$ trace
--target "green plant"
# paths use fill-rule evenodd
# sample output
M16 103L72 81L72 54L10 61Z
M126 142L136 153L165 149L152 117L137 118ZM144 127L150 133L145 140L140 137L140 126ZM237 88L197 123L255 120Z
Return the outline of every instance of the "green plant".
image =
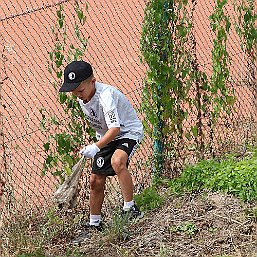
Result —
M73 235L75 227L83 217L82 214L60 213L58 209L53 208L49 209L48 212L43 214L41 210L31 210L31 208L17 211L17 213L13 213L12 219L4 221L3 226L5 229L0 231L0 241L1 245L0 256L12 256L21 257L23 256L44 257L45 251L50 245L59 245L63 243L63 241L69 239ZM63 245L63 249L67 253L61 256L80 256L74 254L74 250L67 245Z
M78 153L81 146L87 140L95 140L95 134L88 124L86 123L84 115L79 105L75 96L64 93L59 93L59 102L62 107L65 114L65 118L59 118L56 114L49 117L49 116L45 109L40 110L41 116L42 114L41 126L42 131L48 136L47 142L43 145L46 153L46 156L42 173L43 176L49 171L63 182L65 175L70 174L74 165L80 157ZM59 5L56 15L57 15L57 20L55 25L52 29L52 33L54 37L54 46L53 50L49 52L49 72L56 78L52 84L56 90L62 82L62 76L65 63L68 61L81 59L83 57L86 50L87 42L88 38L84 38L80 31L85 24L86 18L83 11L80 7L77 1L75 1L74 9L77 16L78 22L75 21L74 30L74 36L77 40L76 44L68 44L67 41L68 36L66 26L63 5Z
M130 236L130 232L128 228L128 226L129 222L128 217L122 217L120 213L120 211L119 209L115 211L112 217L112 221L110 225L106 231L109 235L109 237L117 238L122 241L127 240Z
M187 166L183 171L180 177L176 179L170 181L170 186L171 190L176 192L176 190L185 191L183 190L194 191L201 190L205 188L209 189L213 191L221 191L227 193L232 194L238 197L244 201L252 201L257 199L257 183L256 179L257 173L257 163L256 152L250 157L246 157L241 160L236 160L233 156L229 156L227 159L221 160L214 159L210 160L203 160L194 165Z
M210 131L209 136L212 142L214 135L214 129L220 117L224 113L228 115L230 114L235 102L234 88L228 85L230 74L228 66L230 62L230 58L227 49L227 42L231 24L229 16L224 13L224 9L227 3L227 0L216 0L214 10L212 14L209 18L211 27L216 36L213 41L212 58L212 73L209 84L209 94L208 98L211 104L208 109L209 117L210 115L209 121ZM214 154L212 145L211 143L210 148L211 153Z
M163 243L161 243L160 246L159 255L157 256L164 257L169 256L169 253L167 249Z
M147 211L153 210L159 208L164 201L164 197L163 197L158 193L157 189L153 186L146 188L144 191L139 194L135 196L135 200L137 204L142 210Z
M251 0L241 0L238 5L238 1L234 1L234 9L237 14L235 21L236 31L239 36L241 43L241 47L242 51L246 54L247 58L246 57L247 67L247 72L245 76L245 80L246 84L249 88L253 89L254 98L256 98L257 93L256 92L257 85L256 80L256 68L257 46L257 27L256 29L257 15L255 1ZM257 107L256 101L254 103Z
M185 137L189 140L193 139L197 143L190 145L191 150L196 150L196 153L200 153L199 157L202 158L204 154L204 151L209 150L214 155L213 149L214 131L220 117L230 115L234 105L235 100L234 88L229 83L230 74L229 70L230 58L227 49L227 42L231 24L229 16L225 14L224 9L227 3L227 0L216 0L213 12L209 18L211 27L214 34L212 53L212 73L209 77L206 72L201 70L197 62L196 55L192 57L192 71L190 74L190 82L195 85L196 96L191 99L190 107L195 107L197 114L197 121L195 125L192 125L190 133L186 133ZM210 128L208 134L203 133L203 119L207 123ZM196 44L193 40L193 45ZM206 140L205 144L202 143Z
M56 211L54 209L50 209L46 214L46 221L42 224L41 228L41 232L43 236L43 238L48 238L48 240L50 240L55 237L61 232L62 233L64 229L65 225L65 222L61 218L56 215Z
M210 233L214 233L218 231L218 228L214 227L212 227L212 226L208 228L208 230Z
M241 40L241 47L243 51L247 53L250 58L251 62L255 63L254 62L256 58L257 36L257 30L256 26L257 16L255 9L254 1L252 0L241 0L238 5L238 1L234 0L234 9L237 13L237 19L235 19L236 31L239 36Z
M188 78L190 73L190 55L184 46L188 40L190 30L192 26L186 9L187 1L161 0L153 0L148 2L145 13L141 38L141 51L148 68L145 83L141 108L146 118L144 124L147 132L154 140L154 175L158 176L162 172L164 157L164 147L174 149L175 136L181 140L183 133L183 128L182 124L188 113L182 105L188 101L188 92L191 86L188 82Z
M227 0L221 0L223 1L216 0L215 3L216 5L213 13L210 17L212 31L216 33L216 38L214 39L213 44L212 57L213 71L210 83L211 83L211 91L215 97L213 101L215 104L213 110L211 114L214 120L216 120L222 110L229 112L232 104L234 103L234 96L233 88L228 88L226 84L228 81L230 75L229 72L228 65L230 61L230 58L227 51L227 43L228 35L230 28L231 24L229 16L225 15L224 10L225 5L227 4Z
M229 115L233 107L235 100L233 88L229 86L229 71L228 67L230 59L226 49L227 43L227 37L230 27L230 20L223 10L227 2L226 0L220 1L215 1L216 5L210 19L212 29L216 36L213 41L212 58L212 74L209 78L206 73L199 70L195 59L190 50L189 43L191 39L192 31L192 23L188 3L188 1L184 0L177 1L171 0L152 0L148 2L145 11L145 17L143 22L141 40L141 52L148 67L143 94L141 109L145 117L144 124L147 132L154 141L153 166L153 175L158 177L163 172L165 159L179 159L183 161L186 148L203 152L203 143L202 120L204 118L210 126L209 143L206 148L214 141L214 130L218 120L224 114ZM184 126L185 122L188 118L191 110L197 110L197 121L188 126ZM192 91L197 91L196 95L192 97ZM191 145L192 139L197 143ZM188 140L189 144L184 143Z
M178 226L172 226L170 229L171 232L176 233L183 233L191 237L192 236L196 234L198 230L195 224L191 222L185 222L185 223Z

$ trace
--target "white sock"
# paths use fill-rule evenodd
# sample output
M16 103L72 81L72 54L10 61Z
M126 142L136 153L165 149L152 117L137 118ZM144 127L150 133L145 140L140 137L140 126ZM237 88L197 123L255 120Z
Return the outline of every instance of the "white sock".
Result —
M134 200L127 202L124 201L123 211L124 210L129 210L133 205L134 207Z
M89 225L99 226L102 219L101 220L101 215L91 215L90 213L90 221Z

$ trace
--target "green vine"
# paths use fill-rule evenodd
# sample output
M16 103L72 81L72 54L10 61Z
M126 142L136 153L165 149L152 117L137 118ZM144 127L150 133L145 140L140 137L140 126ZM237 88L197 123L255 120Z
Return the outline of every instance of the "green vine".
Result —
M188 1L158 0L151 0L148 4L145 10L145 17L143 23L141 39L141 51L148 68L143 92L142 111L145 115L145 120L144 122L147 133L155 140L155 148L157 152L154 157L154 171L158 174L163 170L163 150L164 144L166 150L173 151L178 141L182 142L184 133L183 122L187 118L188 112L184 107L184 103L190 101L188 97L188 92L191 87L188 79L190 75L190 55L185 46L188 40L189 33L192 25L188 17L188 13L186 9Z
M257 15L254 3L256 1L250 0L242 0L238 6L236 1L234 1L234 8L235 10L238 14L236 24L236 31L239 36L241 40L241 47L243 51L247 53L250 58L252 63L256 60L257 42L257 26L256 28Z
M230 27L230 22L229 17L225 15L223 8L227 4L227 0L217 1L213 13L210 17L211 27L216 36L213 41L212 58L213 73L209 78L205 72L199 70L196 57L192 52L189 46L195 42L192 40L192 12L190 17L188 1L184 0L177 1L167 0L152 0L147 5L145 11L145 17L143 23L141 41L141 51L148 68L146 76L141 109L145 116L144 124L147 132L154 141L154 166L153 171L159 175L163 170L163 165L165 161L174 160L177 166L179 158L183 163L185 150L192 147L192 138L197 143L192 149L204 152L203 143L205 135L202 130L202 119L207 119L210 127L210 146L214 139L214 133L215 127L219 119L224 113L229 115L235 101L234 91L232 87L229 87L229 81L230 75L228 67L230 60L227 50L227 38ZM197 121L194 123L188 122L189 125L185 126L185 121L189 121L190 116L195 108L197 111ZM194 0L192 11L194 10L196 3ZM191 93L196 91L196 95ZM178 153L182 149L181 154Z
M233 105L235 101L234 93L234 89L227 86L230 75L228 64L230 63L230 59L229 55L227 51L227 39L231 24L229 16L225 15L224 10L225 5L227 4L227 0L216 0L215 3L216 5L213 13L210 17L212 31L217 35L213 42L212 57L212 66L213 70L210 83L212 96L213 96L213 109L211 113L213 123L215 124L220 116L223 110L229 114Z
M64 111L65 115L65 119L60 119L56 114L49 117L45 109L41 109L40 112L42 116L41 124L41 128L44 133L49 136L47 141L44 145L44 149L46 154L42 175L44 176L47 171L58 177L62 183L66 174L70 174L74 165L80 157L78 153L82 145L88 140L95 140L95 136L94 133L87 123L75 96L71 94L59 93L59 101ZM87 41L90 37L85 38L80 32L86 21L86 17L83 11L76 0L75 2L74 8L78 22L75 21L74 30L74 34L77 41L75 42L77 46L67 43L68 34L67 33L64 9L63 5L60 5L56 13L57 20L55 25L52 29L52 33L54 38L54 46L53 50L49 52L49 62L48 71L52 74L55 79L52 84L55 90L59 90L59 88L62 83L63 72L65 64L73 60L78 60L83 58L86 50Z
M257 84L256 80L257 74L256 60L257 52L257 28L256 24L257 22L257 18L256 7L253 0L246 0L244 1L240 1L240 3L237 7L237 1L234 2L234 8L237 13L237 20L235 20L236 31L240 38L241 42L241 48L246 55L247 67L248 72L246 76L249 88L251 88L253 92L254 100L254 104L257 108L256 96L257 98Z
M196 125L191 127L192 132L197 146L195 147L196 153L200 153L198 158L202 159L207 150L214 156L213 144L215 136L215 129L220 118L224 115L230 115L235 101L234 90L232 86L229 83L230 74L228 66L230 63L230 58L227 49L227 41L230 28L231 25L229 17L225 15L224 10L227 0L216 0L213 14L209 17L212 30L215 35L213 42L212 55L212 73L210 77L205 72L200 70L196 58L196 54L192 56L192 64L191 83L195 85L195 90L196 94L190 103L197 109L197 120ZM203 119L209 127L209 133L203 133ZM190 140L190 134L185 136ZM194 37L192 44L195 44ZM196 4L194 0L194 2L193 9Z

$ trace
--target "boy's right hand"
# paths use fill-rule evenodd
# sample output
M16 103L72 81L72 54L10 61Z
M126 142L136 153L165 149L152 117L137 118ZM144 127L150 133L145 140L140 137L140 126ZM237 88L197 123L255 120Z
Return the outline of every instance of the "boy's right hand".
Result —
M100 151L100 150L95 143L91 145L89 145L83 148L80 152L80 154L81 154L88 158L93 158L96 154L96 153Z

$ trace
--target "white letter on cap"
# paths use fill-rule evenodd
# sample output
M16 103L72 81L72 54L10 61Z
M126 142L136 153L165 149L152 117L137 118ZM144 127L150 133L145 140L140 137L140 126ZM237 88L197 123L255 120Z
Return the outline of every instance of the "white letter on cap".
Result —
M70 72L68 75L68 76L70 80L74 80L75 78L75 73L74 72Z

